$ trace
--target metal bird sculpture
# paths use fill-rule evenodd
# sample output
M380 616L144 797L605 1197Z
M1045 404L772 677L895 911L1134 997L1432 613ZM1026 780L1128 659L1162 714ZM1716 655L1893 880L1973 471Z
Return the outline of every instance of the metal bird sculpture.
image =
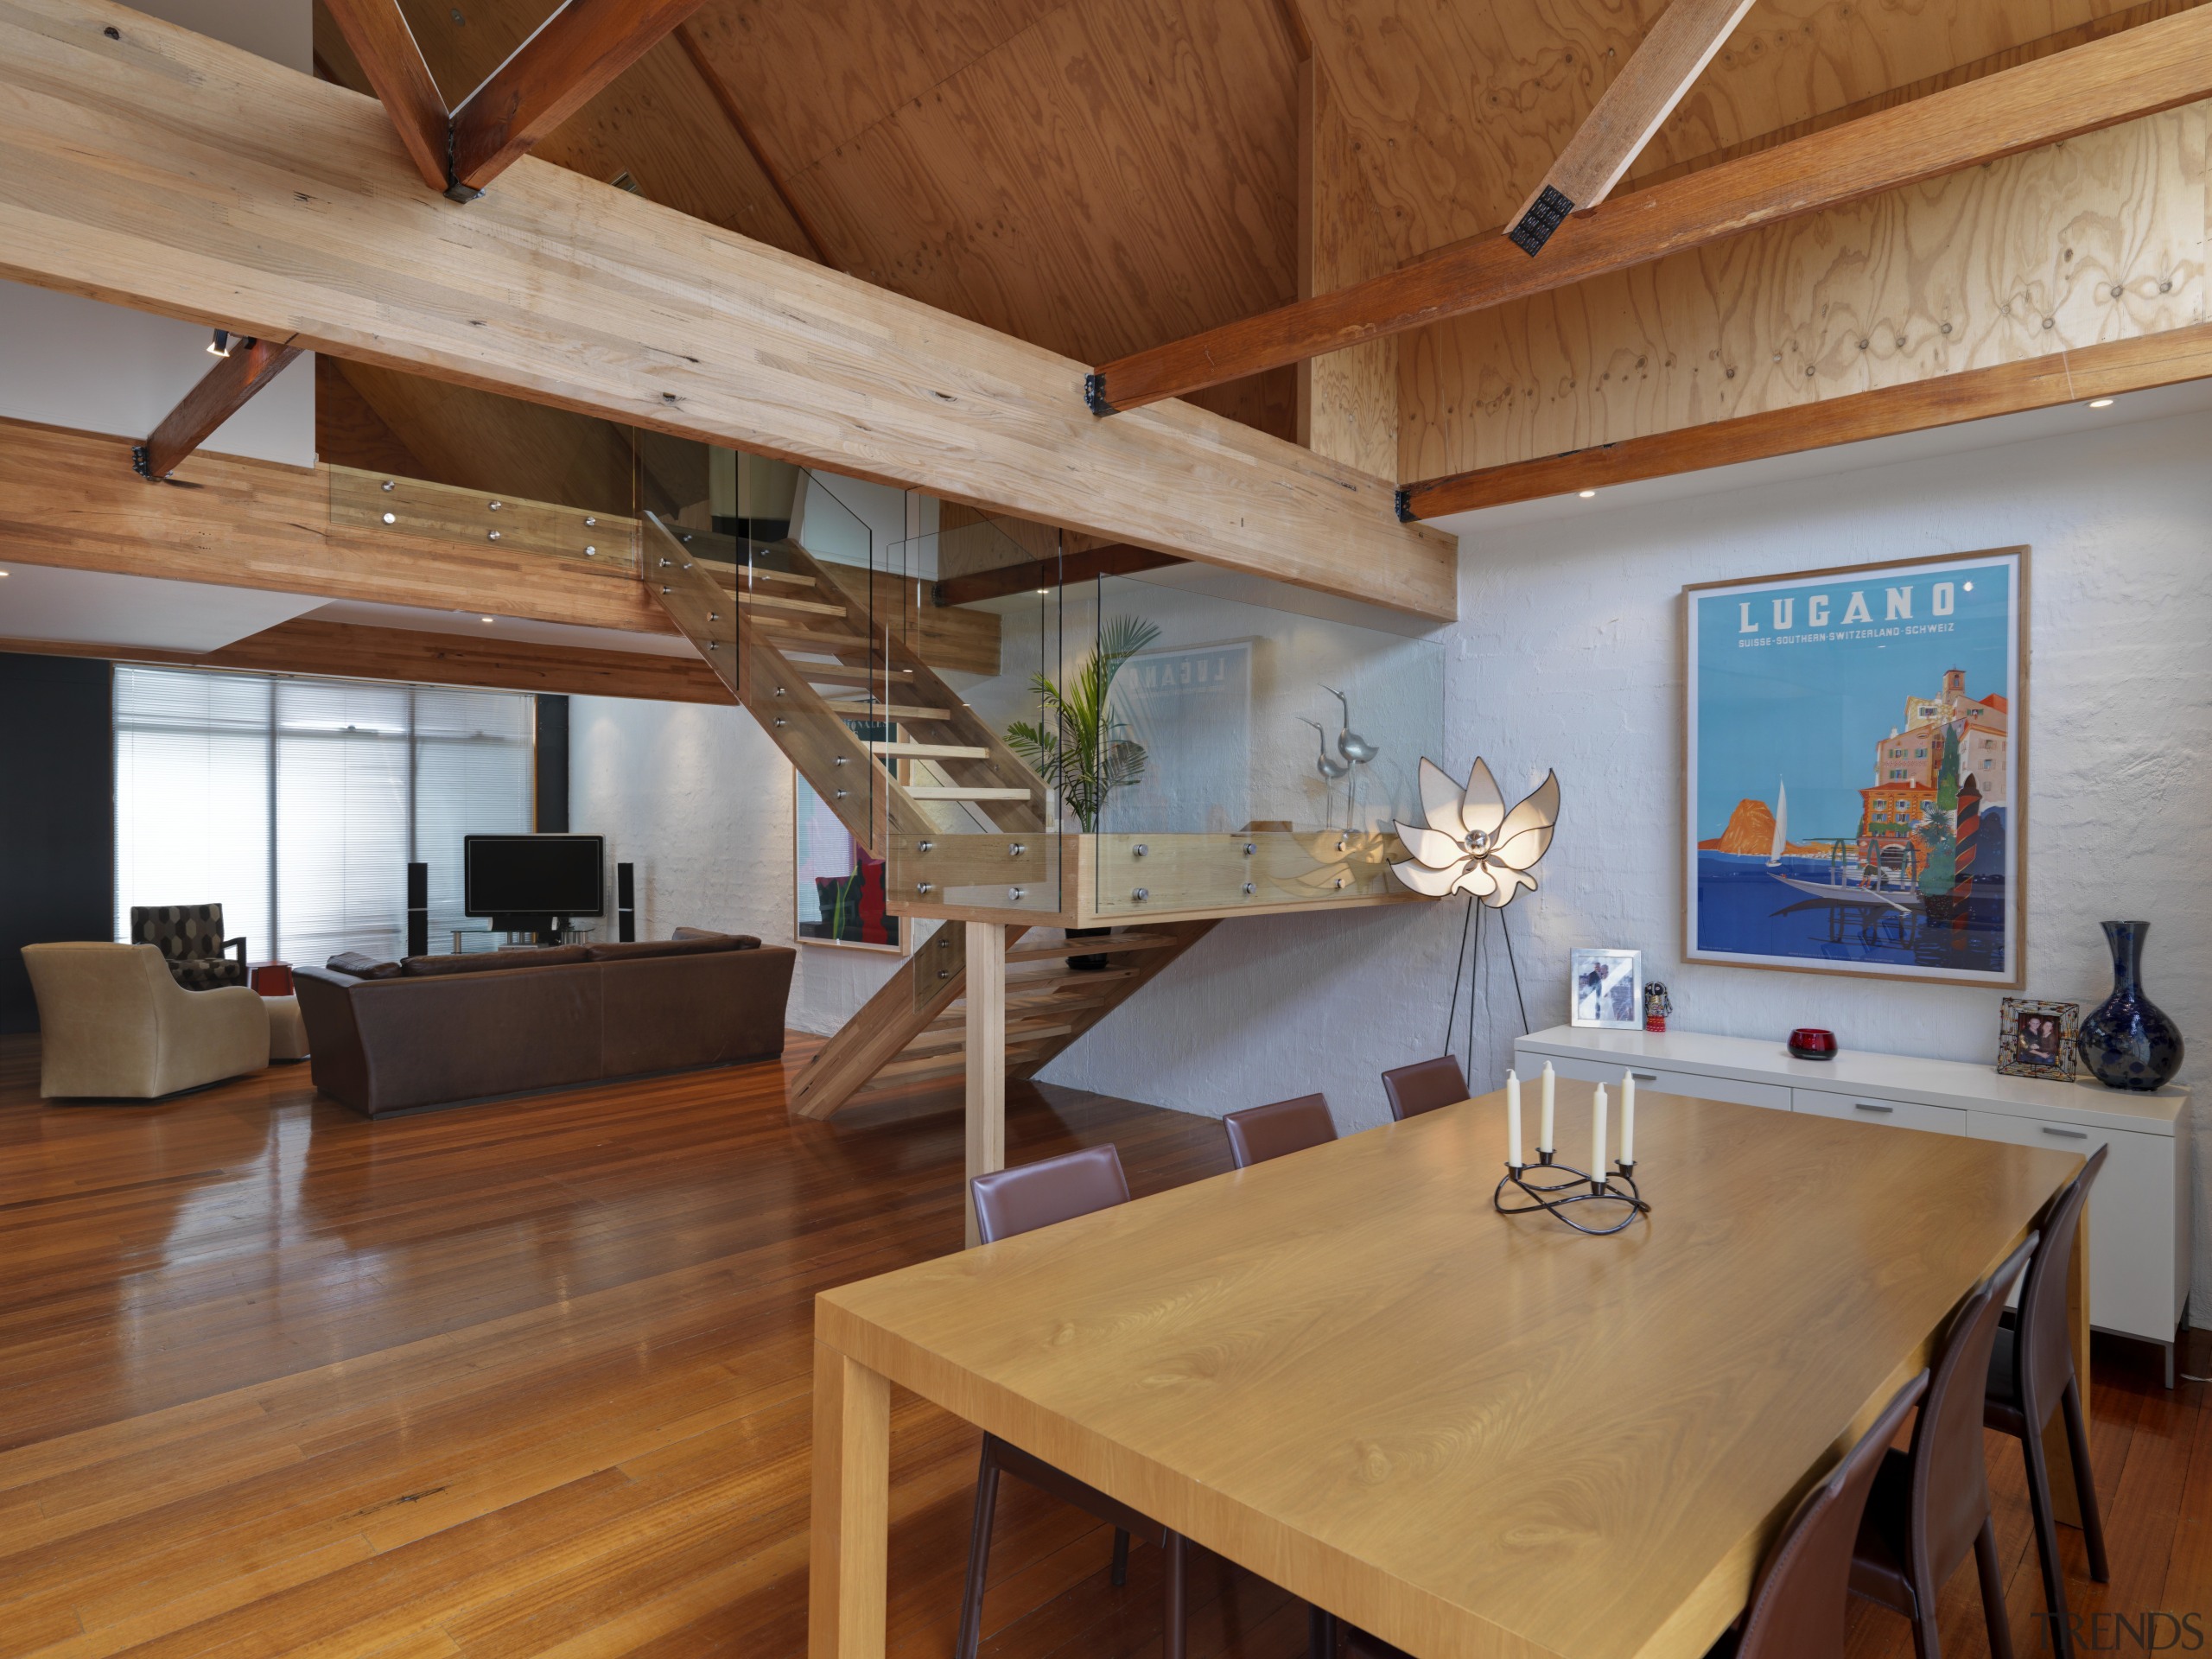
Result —
M1319 744L1316 766L1320 776L1328 782L1333 782L1343 778L1351 769L1350 763L1337 758L1330 753L1325 728L1319 723L1300 716L1301 721L1315 729Z
M1374 760L1379 752L1377 747L1351 729L1348 700L1343 692L1324 685L1323 689L1337 697L1343 710L1344 725L1336 740L1338 752L1348 761L1356 764L1364 764Z

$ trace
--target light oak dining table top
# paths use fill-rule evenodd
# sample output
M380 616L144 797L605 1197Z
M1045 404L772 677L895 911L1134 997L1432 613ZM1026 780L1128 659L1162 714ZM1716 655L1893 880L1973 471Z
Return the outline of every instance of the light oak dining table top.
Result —
M1743 1606L1764 1548L1796 1501L1931 1353L1953 1306L2012 1250L2082 1160L2074 1154L1649 1093L1638 1101L1637 1176L1652 1213L1618 1236L1584 1237L1545 1215L1503 1216L1491 1206L1506 1148L1501 1093L1028 1234L842 1287L818 1297L812 1659L874 1659L882 1643L883 1379L897 1382L1116 1496L1195 1541L1427 1659L1700 1655ZM1561 1084L1557 1140L1563 1161L1588 1161L1589 1090Z

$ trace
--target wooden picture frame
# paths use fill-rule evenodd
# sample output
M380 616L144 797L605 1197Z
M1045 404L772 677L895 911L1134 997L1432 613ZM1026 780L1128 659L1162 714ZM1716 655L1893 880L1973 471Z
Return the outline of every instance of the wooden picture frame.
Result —
M2075 1083L2079 1077L2078 1031L2081 1009L2079 1003L2005 997L2000 1005L1998 1073Z
M2027 834L2030 548L2018 546L1687 585L1682 592L1684 793L1681 805L1685 961L2016 990L2024 976Z

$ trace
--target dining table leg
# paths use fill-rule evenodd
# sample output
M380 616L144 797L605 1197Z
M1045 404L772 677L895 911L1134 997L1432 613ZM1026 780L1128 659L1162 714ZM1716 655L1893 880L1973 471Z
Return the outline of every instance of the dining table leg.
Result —
M810 1522L808 1659L880 1659L885 1651L888 1512L889 1387L886 1377L818 1339L815 1345L813 1479Z

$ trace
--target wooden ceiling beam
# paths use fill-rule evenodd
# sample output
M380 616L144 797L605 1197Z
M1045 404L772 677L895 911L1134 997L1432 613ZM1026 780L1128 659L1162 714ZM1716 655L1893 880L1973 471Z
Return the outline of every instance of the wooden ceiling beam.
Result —
M1594 208L1604 201L1747 12L1753 0L1672 0L1601 96L1513 219L1508 238L1533 258L1570 213Z
M324 0L325 6L390 117L409 159L430 188L442 193L448 188L450 119L447 106L396 0Z
M1486 467L1414 483L1404 492L1407 512L1425 519L2002 416L2075 404L2212 377L2212 322L1657 433L1549 457Z
M2212 8L2198 9L1928 96L1921 100L1611 200L1560 226L1544 259L1530 260L1506 238L1484 238L1352 285L1107 364L1090 378L1086 393L1096 413L1121 411L1643 264L1781 221L1835 207L2212 96Z
M699 8L702 0L568 0L452 114L448 194L468 200L577 111Z
M105 0L12 0L0 18L0 276L195 321L267 320L313 349L838 472L1445 620L1456 613L1456 550L1451 537L1394 518L1395 485L1182 403L1100 423L1083 407L1083 364L529 157L510 168L500 190L464 215L422 194L359 95Z
M624 560L613 569L499 543L333 522L333 470L200 452L183 463L178 480L192 487L147 490L130 474L129 439L0 419L0 543L10 562L293 594L328 600L377 602L648 633L674 634L674 626Z
M152 482L162 480L300 353L295 345L251 338L232 338L228 349L132 454L132 468Z
M1110 544L1050 558L967 574L939 581L933 585L933 598L938 607L963 606L1027 592L1053 588L1108 576L1132 575L1187 563L1173 556L1124 544Z
M310 615L293 619L206 653L75 641L0 639L0 652L95 658L113 662L408 683L734 705L734 698L703 663L692 657L585 648L425 630L365 626L323 620Z

